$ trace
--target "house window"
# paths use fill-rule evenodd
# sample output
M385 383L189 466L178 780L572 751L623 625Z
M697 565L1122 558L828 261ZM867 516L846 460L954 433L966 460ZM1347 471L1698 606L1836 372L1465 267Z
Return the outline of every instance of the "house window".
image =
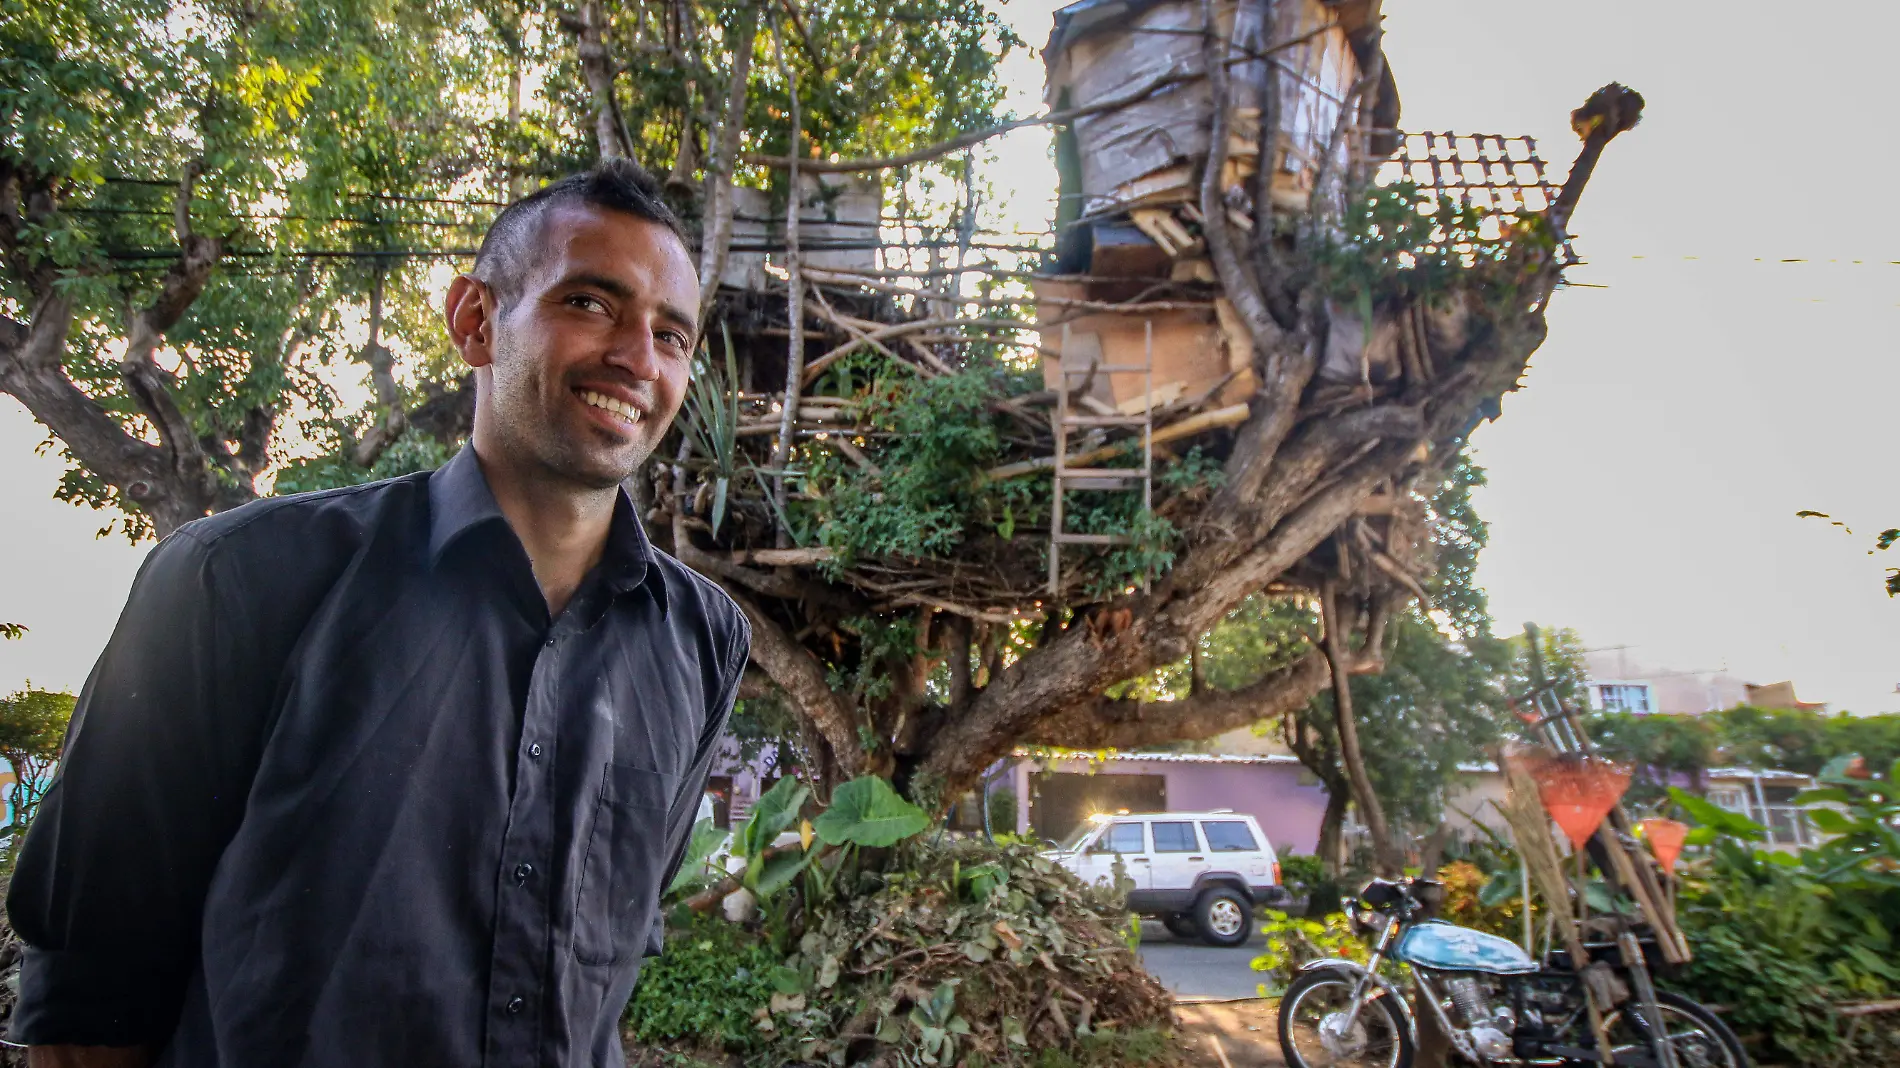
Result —
M1647 714L1654 710L1648 683L1601 683L1594 686L1598 699L1598 707L1605 711Z
M1150 826L1154 841L1154 853L1192 853L1198 851L1199 847L1193 823L1189 821L1157 821Z

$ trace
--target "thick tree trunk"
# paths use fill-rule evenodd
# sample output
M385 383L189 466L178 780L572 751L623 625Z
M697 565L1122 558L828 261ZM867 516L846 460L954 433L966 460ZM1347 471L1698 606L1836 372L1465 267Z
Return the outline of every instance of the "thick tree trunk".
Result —
M713 305L729 255L733 217L732 176L744 130L753 42L757 35L758 8L755 2L741 5L731 30L734 42L732 63L723 119L714 139L712 157L707 171L702 221L699 274L701 287L700 321L704 322Z
M1334 876L1339 875L1343 867L1343 825L1350 801L1350 786L1343 782L1328 784L1328 798L1322 817L1316 849L1316 853L1328 874Z
M1395 878L1403 873L1403 856L1393 838L1366 768L1353 713L1344 627L1339 611L1336 582L1329 576L1321 582L1322 611L1326 657L1330 664L1334 686L1332 693L1341 764L1351 787L1353 799L1372 838L1375 856L1382 875Z
M627 138L614 90L616 70L615 63L607 43L607 20L601 0L585 0L578 15L561 15L562 24L576 36L576 53L580 68L593 100L593 122L597 151L602 159L629 156L632 148Z

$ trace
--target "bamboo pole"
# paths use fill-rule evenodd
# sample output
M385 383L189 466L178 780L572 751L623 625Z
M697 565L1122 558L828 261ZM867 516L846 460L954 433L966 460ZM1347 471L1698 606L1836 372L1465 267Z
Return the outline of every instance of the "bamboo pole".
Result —
M788 500L786 470L789 462L804 377L804 300L799 251L799 223L802 205L799 165L801 150L801 103L796 74L785 60L781 36L775 23L773 29L774 50L788 86L790 123L785 263L788 274L788 311L790 335L787 360L786 385L781 402L780 425L772 456L774 473L773 494L777 514L784 516ZM779 523L776 538L780 549L790 548L790 532Z

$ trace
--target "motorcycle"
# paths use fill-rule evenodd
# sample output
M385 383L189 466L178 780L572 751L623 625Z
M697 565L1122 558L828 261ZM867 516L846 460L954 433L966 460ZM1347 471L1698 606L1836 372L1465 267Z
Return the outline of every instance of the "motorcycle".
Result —
M1592 1065L1605 1063L1587 1002L1586 983L1599 990L1603 1035L1614 1064L1639 1068L1749 1068L1747 1057L1734 1033L1707 1009L1693 1000L1649 986L1648 958L1636 933L1626 927L1611 939L1584 940L1589 960L1580 974L1564 951L1550 954L1542 965L1512 941L1427 917L1442 898L1442 885L1425 879L1376 880L1344 904L1355 930L1374 942L1366 965L1337 957L1306 963L1280 1001L1278 1027L1282 1052L1290 1068L1410 1068L1418 1045L1418 1028L1405 994L1379 970L1388 959L1410 972L1420 1012L1429 1013L1456 1057L1471 1064ZM1639 968L1628 966L1631 952L1645 956Z

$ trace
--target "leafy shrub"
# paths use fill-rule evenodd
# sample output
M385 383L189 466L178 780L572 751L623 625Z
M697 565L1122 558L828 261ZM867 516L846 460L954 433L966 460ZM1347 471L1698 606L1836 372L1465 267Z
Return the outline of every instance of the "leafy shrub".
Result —
M990 828L994 834L1014 833L1018 819L1018 801L1015 791L1008 787L1001 787L990 790L987 801Z
M1276 910L1268 910L1262 930L1266 937L1266 951L1251 962L1252 969L1268 977L1258 988L1262 996L1277 996L1285 991L1302 966L1313 960L1334 957L1363 962L1371 956L1364 942L1353 930L1345 913L1335 913L1322 920L1295 918Z
M763 940L739 927L715 918L692 916L686 928L669 932L666 952L643 969L625 1018L627 1034L642 1042L685 1040L726 1053L750 1054L762 1051L767 1044L753 1017L754 1008L766 1004L775 991L770 978L780 959Z
M1318 887L1331 882L1325 874L1324 865L1320 858L1314 854L1300 855L1289 849L1276 855L1281 871L1281 883L1293 895L1312 894Z
M1900 812L1893 790L1900 763L1883 780L1872 778L1858 760L1841 757L1820 772L1825 788L1804 794L1802 800L1836 805L1816 822L1837 837L1799 855L1753 849L1764 830L1754 822L1675 789L1671 798L1699 824L1689 841L1708 845L1706 854L1686 866L1678 917L1695 957L1671 982L1702 1001L1730 1006L1730 1020L1744 1037L1771 1056L1814 1065L1900 1064L1900 1031L1879 1016L1845 1021L1836 1009L1840 1002L1888 997L1900 991L1900 963L1896 963L1895 931L1900 931L1900 837L1892 822Z
M1514 940L1520 939L1523 931L1524 904L1517 868L1488 873L1470 861L1460 860L1443 866L1436 876L1445 886L1445 900L1438 915L1449 922Z

